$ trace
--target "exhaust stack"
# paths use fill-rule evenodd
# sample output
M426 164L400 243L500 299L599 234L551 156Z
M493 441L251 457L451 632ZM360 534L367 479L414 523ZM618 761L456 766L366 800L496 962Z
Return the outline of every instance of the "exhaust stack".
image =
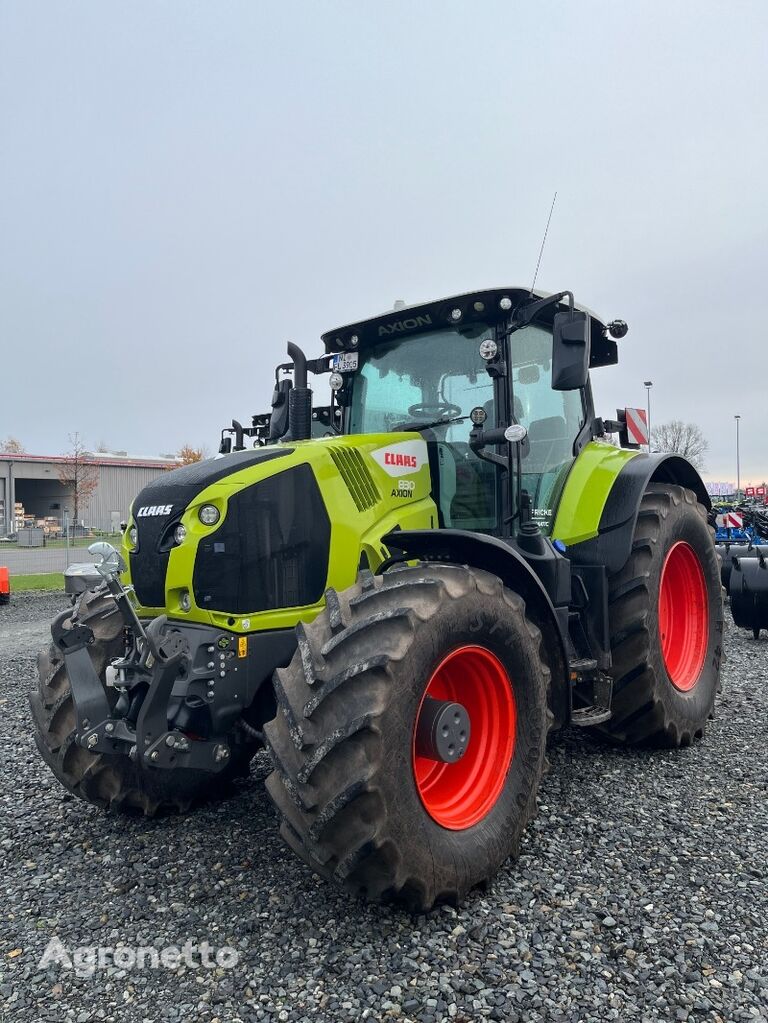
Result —
M312 391L307 385L307 363L306 356L300 348L290 341L287 346L288 355L294 365L294 373L293 386L288 395L289 417L289 429L282 439L290 441L304 440L311 438L312 414Z

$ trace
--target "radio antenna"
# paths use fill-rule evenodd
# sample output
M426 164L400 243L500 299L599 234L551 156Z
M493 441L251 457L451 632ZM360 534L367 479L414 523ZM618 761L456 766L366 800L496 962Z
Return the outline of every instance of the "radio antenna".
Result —
M531 297L532 296L537 278L545 245L552 216L557 196L557 191L555 191L549 213L536 265L532 284L530 290Z

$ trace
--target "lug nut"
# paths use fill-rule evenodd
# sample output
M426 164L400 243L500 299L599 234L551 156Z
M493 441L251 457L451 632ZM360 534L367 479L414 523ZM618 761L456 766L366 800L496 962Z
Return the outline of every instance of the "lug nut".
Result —
M150 754L150 760L153 761L157 761L159 758L159 753L157 750L153 750Z
M167 734L165 741L166 746L173 747L175 743L175 739L173 734Z
M214 755L215 761L219 763L228 759L230 755L230 752L228 747L222 744L215 746Z
M87 740L87 747L91 748L95 747L98 743L98 733L92 733Z
M210 663L209 661L207 666L209 670L213 670L215 667L215 662L211 661Z
M207 693L207 698L212 700L215 696L215 694L213 690L209 690Z
M207 652L209 653L213 653L215 649L214 646L211 645L207 647Z
M105 725L105 731L111 734L114 730L115 726L113 722L107 722Z

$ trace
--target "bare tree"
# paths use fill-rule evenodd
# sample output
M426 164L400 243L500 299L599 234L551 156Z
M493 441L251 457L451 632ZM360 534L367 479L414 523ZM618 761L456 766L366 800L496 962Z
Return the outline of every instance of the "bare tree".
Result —
M111 453L111 448L109 448L104 440L100 440L97 444L95 449L97 453Z
M59 472L59 479L61 483L69 488L73 499L73 518L76 523L80 521L80 513L98 486L99 480L99 467L92 461L81 440L79 434L75 433L69 437L71 447L66 459Z
M19 439L13 436L8 436L4 441L0 442L0 452L11 454L24 454L26 450L25 448Z
M658 451L678 454L686 458L699 470L704 469L704 457L708 448L708 443L700 427L693 423L685 423L679 420L674 420L654 427L652 432L651 447Z

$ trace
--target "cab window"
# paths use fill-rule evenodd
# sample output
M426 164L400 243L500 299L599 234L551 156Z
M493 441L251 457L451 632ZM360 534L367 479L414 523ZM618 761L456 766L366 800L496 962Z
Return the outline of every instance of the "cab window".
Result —
M556 391L551 388L552 332L538 325L530 325L513 333L510 338L510 355L512 378L513 412L516 421L527 427L528 435L522 458L522 489L528 492L534 517L545 533L551 530L556 505L570 467L574 460L573 449L574 442L584 422L583 398L581 391Z

